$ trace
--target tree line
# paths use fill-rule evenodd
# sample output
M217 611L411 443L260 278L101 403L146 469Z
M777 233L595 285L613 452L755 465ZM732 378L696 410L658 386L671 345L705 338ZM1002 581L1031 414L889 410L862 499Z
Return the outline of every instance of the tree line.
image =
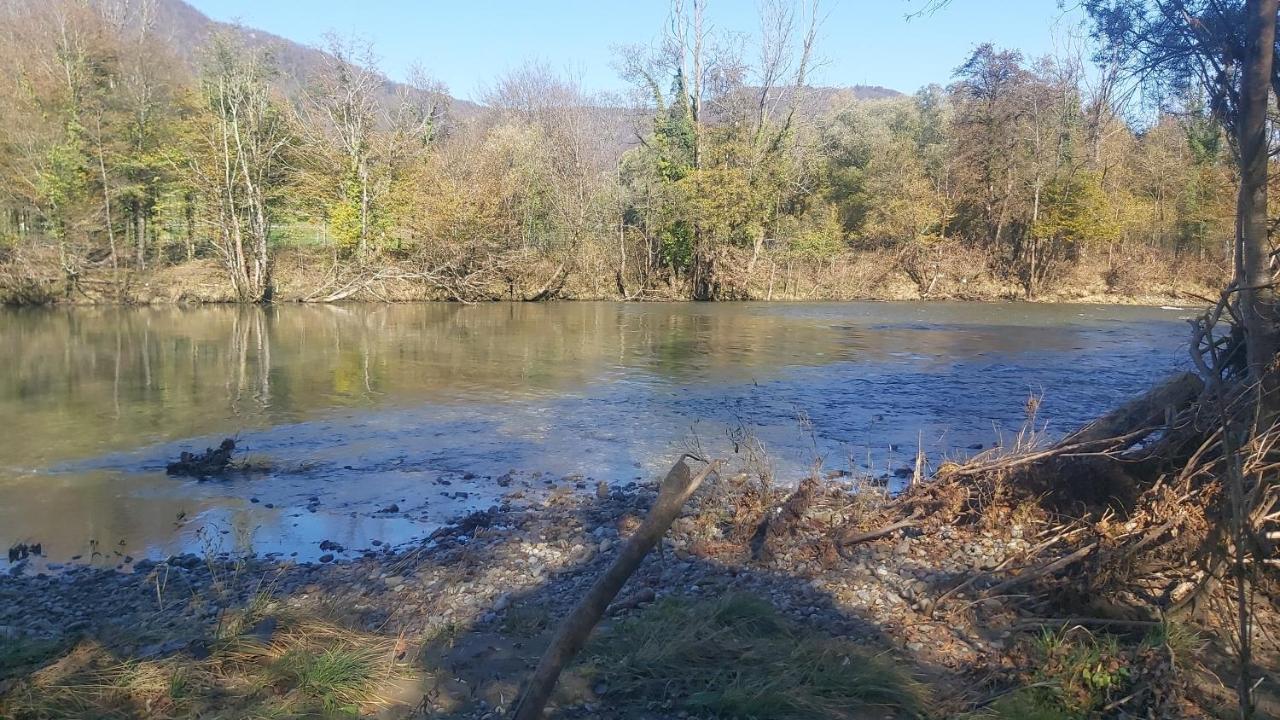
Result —
M761 5L759 30L751 38L715 31L704 0L676 0L658 44L618 50L617 69L636 92L614 97L590 93L571 75L531 62L491 82L477 110L458 112L444 87L417 69L404 84L386 80L368 41L332 36L317 68L288 75L267 46L234 29L213 35L191 63L155 28L155 0L13 0L0 9L0 165L0 279L10 302L128 298L133 287L161 275L221 286L230 300L268 302L287 284L291 300L391 299L411 287L422 296L462 300L588 297L787 298L789 278L828 279L831 288L858 274L899 278L921 295L964 295L966 285L988 282L1032 298L1090 277L1114 293L1142 294L1151 272L1226 272L1231 260L1236 176L1226 138L1204 91L1192 85L1162 96L1158 110L1132 100L1120 59L1072 53L1038 59L989 45L979 45L948 81L907 96L863 100L812 84L822 14L816 3L768 2Z

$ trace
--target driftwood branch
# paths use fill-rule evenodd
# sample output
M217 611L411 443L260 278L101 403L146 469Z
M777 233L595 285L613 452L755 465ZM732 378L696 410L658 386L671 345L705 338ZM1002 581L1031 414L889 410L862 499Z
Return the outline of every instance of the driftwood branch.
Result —
M1204 390L1204 380L1192 373L1181 373L1166 380L1149 391L1127 402L1115 410L1081 428L1052 446L1039 451L1023 453L1013 457L997 458L987 462L976 462L956 470L957 474L962 476L982 474L994 470L1025 466L1064 456L1118 453L1132 447L1160 429L1169 427L1171 418L1200 398Z
M563 287L569 273L569 269L566 263L562 262L553 273L544 285L531 295L522 298L527 302L539 302L553 298Z
M1084 546L1067 555L1016 576L988 589L983 593L983 597L991 597L999 595L1013 588L1054 573L1071 565L1085 558L1099 546L1096 542Z
M883 537L899 530L916 526L921 512L918 507L909 518L870 531L858 533L847 532L838 539L838 545L842 548Z
M1060 442L1059 447L1087 445L1102 442L1115 438L1127 437L1142 428L1156 429L1167 425L1167 420L1171 413L1180 410L1200 397L1204 390L1204 383L1199 376L1188 372L1171 377L1147 392L1125 403L1111 412L1086 425Z
M720 461L713 461L694 475L685 460L691 456L685 455L676 462L662 483L657 499L643 522L622 547L617 559L597 580L588 592L561 624L530 679L512 715L514 720L536 720L540 718L563 669L578 653L614 598L651 550L661 539L682 510L685 503L707 477L718 469Z

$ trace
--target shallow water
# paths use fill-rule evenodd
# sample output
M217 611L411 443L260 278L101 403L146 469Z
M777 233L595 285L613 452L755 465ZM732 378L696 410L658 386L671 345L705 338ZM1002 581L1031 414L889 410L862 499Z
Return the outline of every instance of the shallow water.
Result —
M495 479L514 470L515 486L542 489L567 477L622 483L659 476L678 453L694 445L711 454L732 456L746 433L764 443L780 479L794 478L820 459L825 468L886 474L910 464L920 443L934 462L1009 438L1023 424L1028 396L1042 395L1041 423L1050 434L1064 432L1185 363L1186 311L1112 306L916 303L776 304L562 304L398 305L12 310L0 312L0 543L41 542L46 557L31 567L77 560L105 564L190 551L257 551L315 559L322 539L356 550L418 539L447 519L491 504L506 491ZM232 435L267 471L211 483L166 477L163 466L183 449L202 449Z

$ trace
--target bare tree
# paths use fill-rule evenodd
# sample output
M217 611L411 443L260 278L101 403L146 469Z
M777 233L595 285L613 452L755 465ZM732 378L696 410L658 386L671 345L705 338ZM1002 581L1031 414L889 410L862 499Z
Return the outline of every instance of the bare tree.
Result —
M804 99L808 77L814 61L814 53L820 21L818 0L811 0L799 18L792 5L779 0L764 0L760 6L761 42L759 56L757 102L755 122L753 167L750 172L754 175L786 147L785 141L793 132L797 110ZM765 234L761 231L756 233L747 271L752 272L764 249ZM785 106L785 115L778 117ZM771 204L776 210L779 202Z
M372 163L374 135L385 115L380 95L387 82L378 71L372 45L369 41L352 37L347 39L331 33L326 38L325 64L316 83L306 91L302 104L302 126L309 135L308 140L312 148L323 149L331 145L342 156L345 166L335 179L338 185L333 190L339 204L349 204L355 215L351 235L357 257L366 258L370 249L373 205L378 191L374 186Z
M820 22L820 6L818 0L811 0L798 18L793 6L780 0L765 0L760 9L761 31L758 76L757 134L763 133L768 122L776 117L780 110L780 103L786 101L786 115L771 143L775 147L790 129L815 60L814 54ZM785 84L790 92L780 93L780 88Z
M193 156L191 166L194 176L213 199L216 212L213 219L219 240L217 244L236 296L243 302L270 301L273 290L273 265L269 242L274 210L288 171L284 158L293 141L286 115L272 97L268 80L272 71L270 59L263 51L251 50L224 34L212 42L203 85L209 114L204 130L205 152Z
M567 73L557 73L544 63L530 62L503 76L485 95L485 103L499 112L499 121L533 129L535 133L537 164L543 168L548 184L543 193L553 217L553 226L563 237L562 249L570 254L569 263L597 218L593 212L600 181L616 165L618 152L616 139L609 137L608 111L583 89L579 78Z

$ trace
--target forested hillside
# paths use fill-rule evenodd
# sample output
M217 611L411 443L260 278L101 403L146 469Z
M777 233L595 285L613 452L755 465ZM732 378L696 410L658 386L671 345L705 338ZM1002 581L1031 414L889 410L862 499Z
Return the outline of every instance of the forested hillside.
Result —
M708 32L701 9L676 7L660 44L619 50L617 70L636 90L628 97L601 96L535 62L493 80L479 105L457 100L429 76L430 56L405 84L387 80L366 41L336 36L324 48L308 49L264 33L215 23L178 0L10 0L0 13L0 292L13 303L197 301L618 298L776 299L949 297L1110 298L1174 297L1219 286L1230 264L1235 186L1228 143L1193 90L1162 110L1139 105L1112 64L1080 55L1036 59L983 44L949 77L908 97L880 88L811 88L819 11L782 2L764 4L756 43Z

